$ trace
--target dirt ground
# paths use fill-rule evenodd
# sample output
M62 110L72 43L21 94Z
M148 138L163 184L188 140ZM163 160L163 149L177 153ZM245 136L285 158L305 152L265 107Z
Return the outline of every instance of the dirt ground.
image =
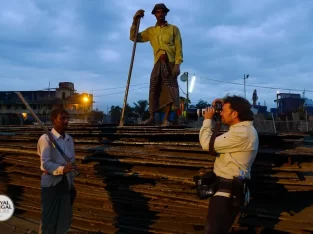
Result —
M14 216L12 218L7 221L3 222L0 222L0 227L1 233L10 234L38 234L39 224L39 223L34 222L27 220ZM79 234L83 233L82 231L71 229L70 232L67 233L71 234Z

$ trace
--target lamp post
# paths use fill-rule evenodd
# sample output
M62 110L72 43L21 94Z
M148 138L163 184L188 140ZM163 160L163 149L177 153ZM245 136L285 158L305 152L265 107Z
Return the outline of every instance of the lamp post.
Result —
M248 79L249 75L250 74L245 75L244 73L244 79L243 77L244 81L244 96L246 99L246 79Z
M187 91L186 98L187 100L186 105L186 109L188 109L189 92L189 77L188 79L189 74L188 72L184 72L181 76L180 78L182 82L186 82L187 86Z
M180 78L182 82L186 82L187 88L186 98L187 100L186 105L186 109L188 109L189 94L189 90L191 94L192 90L193 92L194 85L196 78L196 76L194 75L192 76L191 85L189 89L189 74L188 72L184 72L181 76Z

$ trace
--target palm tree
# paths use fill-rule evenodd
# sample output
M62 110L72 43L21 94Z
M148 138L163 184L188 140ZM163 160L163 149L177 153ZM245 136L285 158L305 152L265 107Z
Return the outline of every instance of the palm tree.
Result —
M134 101L133 105L134 103L134 113L139 117L143 119L143 118L147 116L148 112L148 101L146 100L139 100L136 104Z
M122 109L122 108L118 106L114 106L112 105L110 110L109 112L111 116L111 122L114 123L118 123L120 120Z

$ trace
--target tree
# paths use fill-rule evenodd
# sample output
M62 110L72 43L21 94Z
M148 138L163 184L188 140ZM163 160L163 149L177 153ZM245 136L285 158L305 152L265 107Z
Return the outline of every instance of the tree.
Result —
M119 123L122 111L122 108L118 106L114 106L112 105L110 110L109 112L111 116L111 122L114 123Z
M125 117L128 118L135 118L137 117L134 111L134 108L132 107L127 103L126 105L125 112Z
M197 109L201 109L206 108L206 107L211 106L208 102L204 101L203 101L201 98L195 106Z
M134 113L135 113L137 117L139 117L143 119L149 115L148 108L148 101L146 100L140 100L136 103L132 103L134 104L134 109L133 107Z
M187 99L184 97L180 96L180 99L179 97L181 104L183 102L185 105L187 103ZM188 100L188 104L192 103L191 102L189 98Z

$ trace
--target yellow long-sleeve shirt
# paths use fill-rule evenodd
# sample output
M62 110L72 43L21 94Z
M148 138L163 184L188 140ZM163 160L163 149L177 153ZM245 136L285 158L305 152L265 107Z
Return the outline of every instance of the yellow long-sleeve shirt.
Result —
M177 26L170 24L166 23L165 25L161 26L158 25L152 26L143 31L138 33L137 42L146 42L150 41L152 47L154 52L154 63L157 62L161 54L167 54L169 61L179 65L183 62L182 41L181 35L179 30ZM130 29L130 40L134 41L135 39L136 27L137 26L133 24Z

